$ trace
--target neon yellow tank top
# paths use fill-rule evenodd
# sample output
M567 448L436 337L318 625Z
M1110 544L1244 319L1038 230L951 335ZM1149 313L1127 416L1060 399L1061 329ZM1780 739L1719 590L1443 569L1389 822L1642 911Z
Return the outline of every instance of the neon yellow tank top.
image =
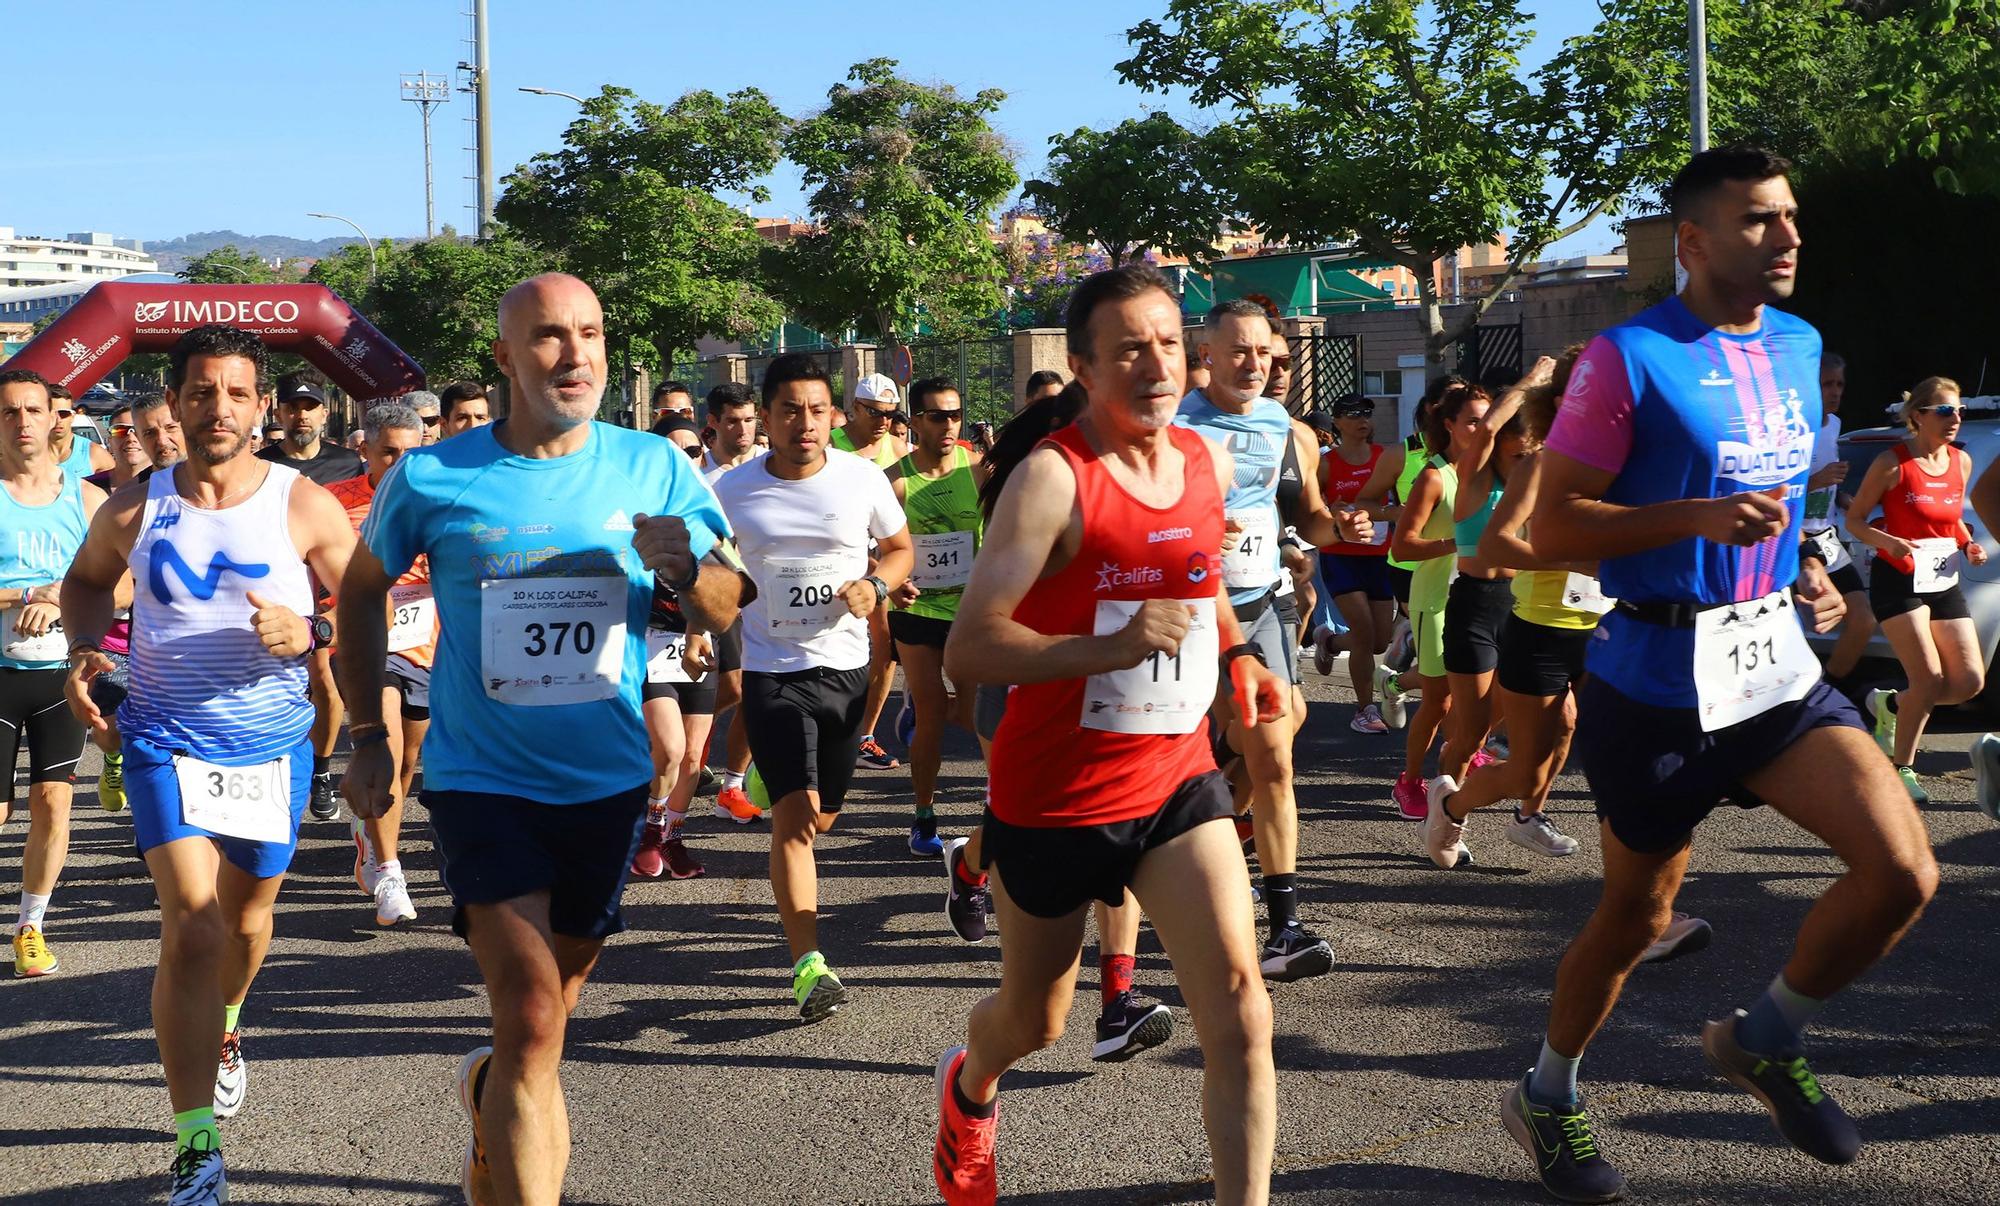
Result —
M881 440L871 458L875 464L885 469L896 462L898 458L894 450L894 441L891 437ZM852 453L858 451L846 428L842 427L832 432L832 442L835 448Z
M912 456L903 457L899 463L905 492L904 508L914 545L915 561L911 576L921 594L906 610L913 614L948 621L955 619L983 531L983 518L969 452L954 445L951 470L938 479L927 478L918 472Z
M1415 564L1410 593L1411 611L1440 612L1444 609L1456 558L1448 553ZM1440 456L1431 456L1424 464L1437 469L1442 479L1443 487L1442 495L1418 535L1424 540L1451 540L1456 536L1453 512L1458 481L1455 468Z

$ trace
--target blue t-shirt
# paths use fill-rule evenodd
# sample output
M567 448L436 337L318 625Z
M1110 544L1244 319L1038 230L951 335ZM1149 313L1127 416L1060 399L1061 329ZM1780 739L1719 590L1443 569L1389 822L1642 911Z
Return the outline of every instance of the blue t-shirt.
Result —
M1821 410L1818 376L1822 344L1818 331L1802 320L1766 306L1759 331L1742 335L1724 333L1702 323L1676 296L1595 337L1575 366L1546 447L1574 460L1617 475L1603 501L1630 507L1785 487L1790 516L1785 532L1748 548L1726 546L1695 538L1601 562L1600 579L1606 596L1631 600L1711 604L1754 599L1792 585L1799 574L1799 528ZM1613 611L1600 625L1587 658L1588 670L1635 700L1666 707L1695 707L1692 629L1660 627Z
M1241 522L1252 513L1267 513L1268 528L1246 528L1246 540L1256 540L1254 551L1262 584L1230 588L1231 604L1241 606L1268 594L1284 575L1276 536L1284 526L1278 512L1276 493L1286 447L1292 436L1291 418L1280 401L1259 397L1247 414L1238 414L1217 408L1202 391L1196 390L1184 397L1174 422L1196 431L1227 448L1234 461L1234 477L1223 505L1228 516ZM1225 566L1252 552L1248 548L1225 559Z
M495 424L407 453L381 481L361 537L393 580L425 555L441 623L432 675L432 725L424 749L426 781L441 789L506 794L552 804L583 803L632 789L652 776L652 759L640 708L646 661L645 632L655 581L632 546L634 514L681 516L689 528L693 554L703 557L728 530L721 508L691 460L669 441L596 422L583 450L561 458L535 459L514 455L497 441ZM622 646L609 639L622 620Z

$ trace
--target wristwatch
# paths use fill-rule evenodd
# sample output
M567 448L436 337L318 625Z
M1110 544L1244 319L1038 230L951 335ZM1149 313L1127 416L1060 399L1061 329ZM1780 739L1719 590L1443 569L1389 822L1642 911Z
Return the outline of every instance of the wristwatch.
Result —
M700 569L699 560L690 556L690 572L684 580L671 580L665 575L656 571L656 576L662 585L677 595L681 595L691 590L699 579Z
M311 638L309 651L331 645L334 635L334 624L323 615L313 615L308 621Z
M864 579L875 589L878 604L887 600L890 592L884 580L874 575L869 575Z

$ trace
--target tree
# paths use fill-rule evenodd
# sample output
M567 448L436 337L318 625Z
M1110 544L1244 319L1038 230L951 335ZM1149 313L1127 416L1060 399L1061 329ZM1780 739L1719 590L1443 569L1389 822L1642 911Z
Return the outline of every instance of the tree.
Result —
M606 86L567 129L561 151L539 154L507 175L495 214L528 246L592 285L603 304L614 359L657 366L670 363L704 337L741 338L772 327L782 318L782 309L756 282L756 266L762 245L751 218L715 194L729 191L765 201L769 193L754 182L775 167L784 117L761 91L748 88L723 97L707 91L692 91L667 106L641 100L631 90Z
M1005 268L991 235L994 211L1018 181L1007 146L986 120L1005 97L995 89L964 97L949 85L923 85L897 77L894 60L878 57L853 66L845 82L830 89L825 109L796 123L784 140L785 155L802 169L816 230L768 253L767 264L782 293L808 324L824 331L856 325L894 350L923 331L947 338L988 324L1002 309Z
M1101 256L1089 256L1046 238L1007 245L1003 253L1008 269L1008 301L1006 315L1008 328L1060 327L1065 324L1069 298L1081 280L1091 272L1112 266Z
M1569 40L1547 64L1523 76L1519 56L1531 37L1531 19L1516 0L1351 0L1170 0L1165 22L1145 20L1128 32L1135 54L1117 67L1123 78L1149 90L1185 89L1199 106L1222 109L1215 181L1266 234L1309 246L1351 242L1416 276L1427 353L1437 362L1545 248L1618 207L1638 183L1662 179L1684 155L1671 101L1680 49L1641 37L1622 13L1634 0L1602 0L1603 22L1589 34ZM1432 266L1464 245L1482 245L1511 229L1508 261L1489 289L1447 325Z
M254 254L243 250L234 244L228 244L197 256L186 264L177 275L186 282L200 284L260 284L299 279L295 276L283 276L269 264Z
M347 299L424 368L433 383L463 378L493 381L500 375L491 348L497 334L498 301L510 286L549 267L547 257L521 243L503 228L498 235L481 242L449 234L400 246L378 248L379 267L371 285L366 247L352 245L316 264L309 278Z
M1029 180L1023 193L1053 228L1074 242L1099 245L1113 268L1140 257L1150 248L1203 265L1216 254L1214 242L1230 219L1227 198L1212 184L1213 173L1201 138L1162 112L1125 121L1107 132L1084 128L1051 137L1046 179Z

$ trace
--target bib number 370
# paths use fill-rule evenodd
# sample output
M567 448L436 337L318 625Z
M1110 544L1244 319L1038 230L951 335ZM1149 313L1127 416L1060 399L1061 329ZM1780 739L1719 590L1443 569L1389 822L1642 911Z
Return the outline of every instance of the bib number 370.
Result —
M1797 607L1787 589L1757 599L1705 610L1696 616L1694 671L1699 719L1704 732L1715 732L1762 714L1777 706L1805 697L1819 677L1819 665L1806 642Z
M628 579L609 576L487 580L481 582L482 624L482 679L488 698L518 706L548 706L611 699L619 692L625 658Z

